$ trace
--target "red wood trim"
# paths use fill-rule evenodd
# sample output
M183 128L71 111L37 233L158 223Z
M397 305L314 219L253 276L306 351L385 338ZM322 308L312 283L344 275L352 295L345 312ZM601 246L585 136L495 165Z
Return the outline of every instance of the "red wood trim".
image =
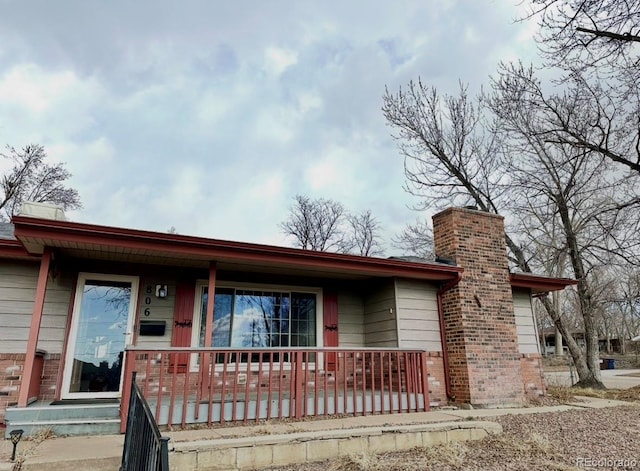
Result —
M562 290L568 286L575 285L579 282L576 280L565 278L554 278L525 273L514 273L510 274L511 287L517 287L528 288L535 292L545 292Z
M337 292L325 290L323 294L323 339L324 347L335 347L339 346L338 317L338 299ZM336 371L337 365L337 358L335 353L329 353L326 355L325 366L326 371Z
M186 256L211 260L258 262L282 265L284 266L336 270L382 276L405 276L415 278L445 281L453 278L463 268L429 263L420 263L391 259L373 258L264 245L219 240L92 225L59 221L42 220L25 217L15 217L13 221L15 226L15 235L18 240L32 237L57 242L72 242L85 244L144 250L155 252L159 255Z
M211 347L212 341L214 310L215 299L216 277L216 262L210 262L209 270L208 289L208 294L206 312L206 319L205 330L204 347Z
M42 317L48 277L52 256L51 248L46 247L42 256L35 296L34 304L27 345L24 368L18 401L18 407L26 407L28 402L31 379L34 363Z
M135 364L136 352L126 351L125 349L124 360L124 369L125 367L123 386L121 405L120 409L121 417L120 434L125 433L126 429L130 404L133 375L135 368ZM147 375L148 371L144 373ZM162 395L159 395L159 400L160 398Z
M26 249L22 245L19 241L15 240L2 240L0 243L0 258L19 259L28 259L35 260L39 257L32 255L30 255Z
M172 330L172 347L190 347L191 343L193 319L195 295L195 282L192 280L182 280L177 282L176 286L174 316L174 324ZM186 372L189 358L189 354L176 354L171 356L170 368L172 372L177 372L182 373Z

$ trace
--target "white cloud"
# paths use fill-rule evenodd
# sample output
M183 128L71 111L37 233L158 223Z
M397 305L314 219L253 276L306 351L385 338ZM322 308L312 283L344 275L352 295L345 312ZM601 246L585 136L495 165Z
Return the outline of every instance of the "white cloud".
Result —
M403 192L402 161L385 125L380 108L385 85L394 90L420 75L426 83L454 93L459 78L479 86L501 58L516 58L536 47L529 42L531 24L512 24L518 10L506 4L449 0L431 5L409 0L372 5L365 2L275 2L248 13L246 5L189 0L183 3L115 0L101 8L101 15L88 15L89 7L40 3L41 14L35 16L26 2L18 2L0 16L0 142L19 147L30 142L43 143L53 161L65 161L74 178L69 183L79 190L85 209L72 215L75 220L158 230L174 225L180 233L271 243L283 243L277 224L285 218L292 197L297 193L337 199L356 211L370 207L390 232L416 216L404 216L408 197Z
M265 52L265 70L276 77L280 75L291 66L296 64L298 60L298 54L294 51L272 46L267 48Z
M341 171L344 172L344 168L339 168L339 163L340 157L335 155L327 158L326 158L314 164L307 169L305 173L305 176L307 184L315 193L320 193L327 190L338 183L338 179ZM338 151L338 153L345 157L343 152Z

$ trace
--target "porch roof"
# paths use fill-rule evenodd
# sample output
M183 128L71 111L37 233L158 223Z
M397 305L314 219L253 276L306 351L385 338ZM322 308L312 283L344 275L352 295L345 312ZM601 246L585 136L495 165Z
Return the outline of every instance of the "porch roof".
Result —
M207 268L210 262L216 262L218 270L246 271L332 278L361 279L373 277L404 277L445 282L456 278L463 268L434 262L429 263L322 252L291 248L130 229L16 215L13 219L15 237L25 254L36 256L42 255L45 247L51 247L64 254L76 258L106 260L130 263L143 263L184 267Z

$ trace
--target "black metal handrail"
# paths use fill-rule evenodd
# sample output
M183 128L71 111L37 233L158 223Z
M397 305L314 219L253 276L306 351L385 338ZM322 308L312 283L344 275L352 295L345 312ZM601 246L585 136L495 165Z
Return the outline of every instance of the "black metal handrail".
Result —
M169 437L162 437L158 427L147 403L140 389L136 383L136 372L132 372L131 390L122 460L120 471L169 471L168 446Z

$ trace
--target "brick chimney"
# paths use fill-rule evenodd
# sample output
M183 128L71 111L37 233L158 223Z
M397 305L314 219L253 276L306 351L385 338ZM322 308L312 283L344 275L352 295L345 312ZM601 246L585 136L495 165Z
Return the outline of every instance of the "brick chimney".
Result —
M465 270L458 285L443 295L443 308L452 390L456 402L467 403L482 407L490 407L523 404L524 392L511 286L506 248L503 217L493 214L470 209L450 208L433 216L435 254L453 260Z

